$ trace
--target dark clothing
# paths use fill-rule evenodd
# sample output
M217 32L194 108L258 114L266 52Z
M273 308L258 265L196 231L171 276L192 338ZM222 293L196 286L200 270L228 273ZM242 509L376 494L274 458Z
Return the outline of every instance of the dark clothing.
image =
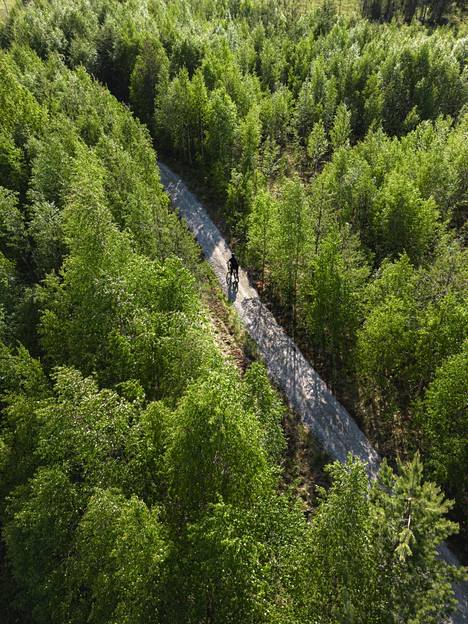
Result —
M231 273L238 279L238 274L239 264L236 257L232 255L228 262L228 267Z

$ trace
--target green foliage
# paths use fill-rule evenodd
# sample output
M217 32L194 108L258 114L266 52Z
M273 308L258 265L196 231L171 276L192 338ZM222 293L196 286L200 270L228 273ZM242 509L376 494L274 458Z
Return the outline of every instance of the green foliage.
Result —
M356 333L359 327L362 314L361 300L365 281L368 274L367 268L359 255L343 252L342 247L343 241L338 233L332 231L320 242L317 252L306 271L301 287L301 319L310 334L317 353L326 358L335 359L334 367L352 371ZM336 360L341 359L340 366Z
M415 18L433 25L445 23L446 16L452 14L458 5L463 11L463 4L456 0L453 2L450 0L429 0L427 3L420 0L399 0L393 3L386 3L379 0L361 0L361 11L364 16L371 20L389 21L398 16L403 18L406 23L410 23Z
M150 129L153 129L153 120L154 102L156 95L162 91L167 84L168 78L169 61L163 47L158 39L154 38L143 41L130 76L130 101L135 112L141 121L147 125Z
M32 357L24 347L20 346L14 353L1 342L1 376L2 384L0 387L0 395L2 400L11 395L16 396L24 395L36 398L41 398L47 395L47 379L42 368L40 361Z
M269 2L105 0L43 1L18 5L1 31L0 84L0 336L0 520L3 534L0 587L7 622L237 622L288 624L303 622L436 623L445 620L453 606L451 581L462 576L436 558L436 548L456 527L444 518L451 506L433 484L423 482L419 458L395 475L385 464L375 485L368 486L364 467L355 460L331 467L332 487L322 492L308 523L294 494L278 494L285 441L281 426L284 409L261 366L253 364L242 377L219 354L197 288L197 250L191 237L168 208L151 143L193 168L198 179L212 190L225 224L244 246L246 259L261 275L263 293L288 323L302 347L385 452L404 455L420 445L428 473L456 497L458 516L465 498L466 252L462 247L467 197L466 55L462 31L380 23L340 16L332 3ZM382 23L395 14L439 22L445 3L370 3L363 12ZM129 104L146 128L114 96Z
M398 476L384 462L377 481L369 488L363 465L350 457L345 465L334 463L328 469L334 481L328 492L323 491L318 510L312 521L308 555L314 574L311 579L308 607L311 617L322 623L367 621L374 622L441 622L453 604L453 591L449 585L455 578L462 579L467 571L460 569L456 571L438 558L437 545L455 530L455 525L444 517L451 505L451 501L445 501L438 487L422 479L422 465L417 454L411 463L400 465Z
M261 108L260 115L264 134L272 139L282 146L286 145L291 131L292 101L292 95L289 89L284 84L270 95L267 93L261 103Z
M203 519L189 526L187 541L182 551L176 552L180 560L173 563L175 572L174 576L180 584L173 589L174 595L183 595L188 598L184 602L174 599L170 617L179 621L198 621L207 614L219 621L229 623L239 621L255 623L260 622L288 623L301 621L301 600L307 574L303 553L304 542L307 538L307 526L300 510L285 497L266 495L256 501L254 509L246 510L221 502L212 505Z
M158 517L157 508L149 509L138 497L127 498L110 490L97 489L90 499L76 531L76 562L71 574L76 603L80 604L81 617L88 617L94 622L107 622L111 619L118 623L161 621L159 605L164 560L167 556L168 546L165 541L164 530ZM81 597L86 587L86 601Z
M382 76L384 87L384 98L382 114L384 119L384 129L391 133L400 133L414 128L420 120L433 118L437 115L455 115L465 98L463 82L458 63L449 52L446 41L437 38L432 44L423 40L416 48L412 42L391 51L382 67Z
M24 189L24 160L22 151L16 146L11 133L2 131L0 133L0 185L15 191L19 191Z
M460 251L455 244L452 249L454 265L447 262L447 258L440 256L431 272L423 268L416 270L405 255L398 262L384 264L378 277L368 288L368 303L369 311L362 329L358 333L358 365L363 381L362 388L365 396L374 399L372 410L382 424L399 412L404 413L410 409L411 402L421 397L421 392L433 379L436 369L450 356L459 352L466 337L466 295L464 287L457 279L464 281L462 268L455 269ZM382 440L389 435L389 431L379 434Z
M76 128L65 115L59 114L57 119L51 123L48 129L47 140L32 140L30 146L32 161L30 187L30 192L36 201L44 201L52 203L62 208L66 191L70 182L71 164L77 152L79 141Z
M211 95L208 106L207 119L206 154L210 164L215 188L221 191L224 187L224 178L233 165L233 160L236 132L238 123L236 107L229 95L224 89L216 89Z
M126 435L129 425L135 417L134 409L114 393L108 390L97 391L96 383L90 378L85 379L76 371L69 369L59 369L56 374L56 381L54 389L56 397L38 411L37 416L40 423L40 433L37 445L37 453L43 464L58 467L73 479L79 482L83 480L93 486L111 487L120 485L123 481L120 468L121 460L124 454Z
M4 529L4 536L15 577L20 589L19 598L24 609L30 608L35 622L62 622L68 610L69 596L66 585L67 574L69 566L69 555L74 528L78 521L82 497L79 486L73 484L59 468L42 467L28 484L19 487L12 497L8 512L10 518Z
M315 571L311 579L309 602L310 615L317 614L319 622L359 622L372 617L369 621L380 621L376 616L379 609L379 600L377 590L377 576L378 554L372 540L372 511L368 497L368 480L361 463L351 460L344 466L335 463L328 468L333 481L330 490L321 492L322 499L312 523L308 557L310 567Z
M304 260L304 255L307 233L306 227L308 206L303 188L299 179L286 181L281 190L276 220L273 231L274 243L272 258L272 274L279 289L280 294L283 299L288 310L292 310L296 303L300 274Z
M307 136L312 129L315 123L322 121L326 129L329 130L333 122L337 101L337 90L335 77L328 78L325 71L323 59L319 57L313 67L309 78L303 84L297 100L297 106L296 110L298 131L304 136Z
M405 621L436 623L444 619L453 604L453 595L450 580L463 579L467 569L453 569L438 558L437 546L456 529L455 524L444 517L453 504L445 499L439 488L433 483L423 481L423 468L418 454L412 461L404 466L399 464L399 475L395 476L392 470L384 463L380 471L379 477L372 490L371 499L374 510L375 531L374 536L375 543L382 554L380 558L379 593L388 606L392 622Z
M328 143L324 127L322 122L317 122L313 127L309 135L307 142L307 155L311 162L313 169L317 170L326 155L328 148Z
M175 600L171 616L177 621L199 621L207 615L221 622L229 623L238 621L253 622L266 621L262 613L265 609L263 596L266 592L263 561L265 546L252 535L251 528L248 524L249 519L243 510L240 514L237 507L220 502L213 506L200 521L190 526L188 536L187 553L177 567L175 578L182 582L179 592L186 597L185 604L178 604Z
M0 390L0 399L2 407L2 417L0 485L2 504L0 510L3 512L7 495L14 487L24 484L34 473L39 463L35 451L38 439L39 425L36 410L49 395L48 381L39 361L34 359L24 347L20 347L16 353L9 349L4 344L0 342L0 375L2 383Z
M266 264L272 256L273 252L273 230L277 217L277 207L271 195L264 191L260 191L256 196L249 215L248 228L248 247L249 255L253 264L261 268L262 274L262 282L264 281Z
M31 135L44 123L47 118L46 112L41 110L34 96L24 87L20 83L16 75L14 62L1 50L0 55L0 97L1 127L2 133L8 133L12 138L17 146L22 147ZM13 169L19 166L14 162L18 158L13 154ZM12 146L10 142L10 151Z
M349 140L351 132L351 114L344 103L342 103L337 108L332 127L330 130L330 137L333 148L335 150L339 148L349 146Z
M200 371L212 352L197 299L193 279L178 260L167 259L161 266L131 252L127 241L111 231L106 243L105 220L103 226L96 220L95 227L90 229L88 243L82 228L78 253L66 262L63 283L52 277L46 281L41 293L42 302L41 329L42 343L51 364L68 363L88 373L97 370L101 379L107 383L116 383L130 379L140 379L149 399L167 396L176 397ZM97 236L102 226L103 235ZM74 209L74 218L80 214Z
M253 363L246 372L243 379L245 384L246 392L246 398L245 407L249 410L253 409L259 420L262 432L264 437L263 444L266 450L274 463L279 463L283 452L285 448L285 443L284 434L281 427L285 409L277 394L271 386L264 366L258 363Z
M40 278L52 271L58 272L61 266L66 251L64 241L64 236L62 226L62 214L55 204L47 201L33 203L30 209L30 220L28 224L28 234L33 244L32 253L36 273Z
M28 244L23 216L18 207L18 200L16 194L0 186L0 250L12 259L19 259L28 253Z
M468 424L467 420L466 391L468 379L468 355L465 347L462 351L446 359L441 366L437 369L433 380L427 389L418 414L418 419L423 435L423 446L427 459L427 467L433 477L440 483L444 484L452 496L461 501L466 494L468 487L466 479L466 472L461 468L467 464L467 452L466 439Z
M194 116L195 112L192 106L192 102L189 76L187 71L184 67L168 86L167 91L163 92L156 101L156 126L169 134L171 145L181 157L191 163L193 156L193 150L192 145L193 139L192 134L194 130Z
M16 301L17 279L14 262L10 260L0 251L0 338L5 340L9 337L8 326L12 319L12 311L14 310Z
M421 260L437 233L437 221L438 213L433 199L423 200L418 196L417 188L408 180L396 174L387 177L386 184L382 189L378 201L378 227L381 232L381 243L382 249L380 253L382 257L394 257L401 253L406 252L414 263Z
M272 484L271 468L268 464L259 422L254 412L246 410L243 403L239 380L235 371L229 369L224 372L213 372L190 388L175 412L165 459L170 494L174 512L178 521L198 519L206 510L208 505L217 502L218 498L239 508L250 507L257 498L269 490ZM199 453L199 448L203 448L203 453Z

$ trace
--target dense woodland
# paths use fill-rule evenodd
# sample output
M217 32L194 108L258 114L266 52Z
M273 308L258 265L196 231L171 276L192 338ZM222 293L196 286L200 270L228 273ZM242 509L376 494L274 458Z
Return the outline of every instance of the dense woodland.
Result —
M463 574L438 560L435 546L458 530L447 513L463 524L468 495L467 330L468 37L462 21L445 27L453 2L364 2L361 15L339 15L331 2L314 6L295 0L173 0L37 0L14 8L0 31L0 519L0 612L4 623L108 624L181 623L440 624L454 606L450 582ZM316 504L310 518L297 494L283 479L285 440L281 424L285 408L260 364L254 363L243 373L221 353L200 294L205 271L191 236L173 214L160 184L154 147L210 194L215 214L262 293L330 385L387 459L376 482L369 485L364 466L355 460L328 466L330 488L316 488Z

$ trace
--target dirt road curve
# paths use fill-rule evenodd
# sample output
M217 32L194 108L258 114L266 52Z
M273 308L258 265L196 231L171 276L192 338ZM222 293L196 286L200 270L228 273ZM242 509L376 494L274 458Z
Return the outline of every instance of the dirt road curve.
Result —
M196 238L228 297L235 307L249 334L256 343L273 381L283 392L290 403L331 458L344 461L350 452L366 463L369 476L376 476L380 459L375 450L344 407L335 398L320 377L305 359L295 344L285 333L265 306L261 303L257 291L251 287L245 271L239 270L239 287L234 290L226 284L227 263L231 253L219 231L199 201L187 188L181 179L164 164L159 162L161 181L181 218L185 220ZM468 589L460 588L459 596L461 613L452 619L454 624L468 623ZM452 553L444 547L443 558L456 563Z

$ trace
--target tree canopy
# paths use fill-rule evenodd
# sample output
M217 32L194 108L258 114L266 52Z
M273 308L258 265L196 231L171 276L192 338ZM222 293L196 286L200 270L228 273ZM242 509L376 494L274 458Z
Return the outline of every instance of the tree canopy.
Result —
M466 39L463 24L437 28L453 8L444 2L362 2L361 15L340 15L330 1L318 7L293 0L267 1L45 0L15 5L0 30L0 610L6 623L194 623L334 624L341 622L440 624L455 608L452 583L465 575L436 557L439 544L457 531L456 517L466 533L466 481L467 289L466 224L468 164L466 96ZM194 171L263 296L387 460L375 483L369 484L363 464L352 458L326 467L328 488L314 487L313 510L307 509L284 473L288 441L281 426L287 410L260 362L241 370L221 350L203 297L205 275L194 240L172 210L159 179L155 147L162 156Z

